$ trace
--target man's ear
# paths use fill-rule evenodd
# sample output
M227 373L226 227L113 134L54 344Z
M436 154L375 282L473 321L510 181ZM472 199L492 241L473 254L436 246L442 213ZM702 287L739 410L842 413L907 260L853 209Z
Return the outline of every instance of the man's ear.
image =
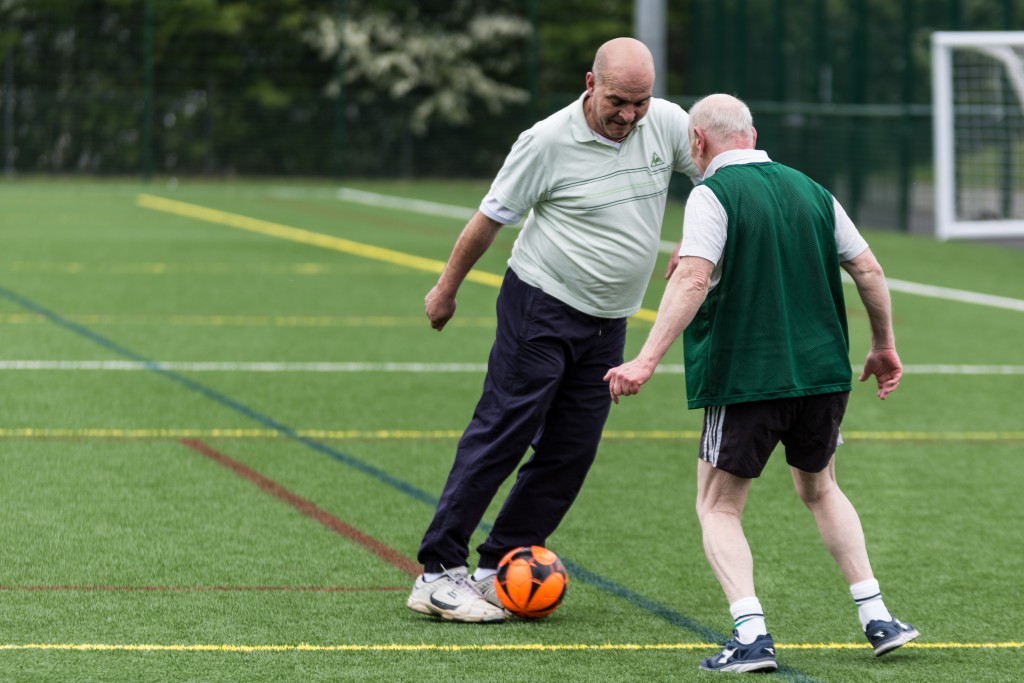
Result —
M757 134L756 128L752 127L751 129L752 135L752 146L756 148Z
M593 95L594 89L596 85L596 78L593 72L588 71L585 78L586 91L589 95Z

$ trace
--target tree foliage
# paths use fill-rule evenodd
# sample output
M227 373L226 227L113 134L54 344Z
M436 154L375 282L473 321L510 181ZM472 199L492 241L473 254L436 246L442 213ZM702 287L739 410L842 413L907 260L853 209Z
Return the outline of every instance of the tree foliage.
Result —
M146 158L153 158L156 173L491 175L520 130L579 95L598 44L632 31L632 3L615 0L215 0L0 0L0 106L14 130L0 125L4 151L12 153L18 171L139 173ZM888 104L930 101L928 36L935 29L1024 29L1024 0L861 0L855 4L838 0L693 0L668 4L668 73L659 74L672 97L685 98L714 91L732 92L754 102ZM147 102L147 64L152 64L152 99ZM779 122L780 133L802 121L792 118ZM795 141L811 139L793 127Z
M479 14L469 17L461 27L448 27L422 20L402 21L388 13L372 10L361 16L333 17L324 14L317 23L316 30L307 34L307 40L317 48L322 58L339 61L342 84L331 82L330 92L337 93L343 87L353 90L360 103L375 104L385 100L405 110L411 132L423 135L435 124L461 126L473 121L470 113L474 99L483 104L491 115L501 114L508 104L523 104L528 98L527 90L502 81L519 66L521 51L516 49L529 33L531 27L523 18L511 15Z

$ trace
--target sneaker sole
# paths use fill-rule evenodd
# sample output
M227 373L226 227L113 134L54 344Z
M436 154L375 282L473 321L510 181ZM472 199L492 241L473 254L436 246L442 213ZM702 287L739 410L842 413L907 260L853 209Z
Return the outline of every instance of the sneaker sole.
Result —
M463 615L454 614L449 611L444 611L434 607L431 603L412 599L411 598L406 602L406 607L411 610L418 613L434 617L438 617L445 620L460 623L503 623L506 619L504 615L498 615L491 617L467 617Z
M778 663L774 660L758 660L760 661L743 662L739 662L719 668L711 668L700 666L700 670L719 672L734 672L738 673L753 672L766 672L778 670Z
M500 615L492 617L466 617L462 615L454 615L442 612L437 615L445 620L460 623L468 623L495 624L502 623L506 620L504 615Z
M877 658L900 647L916 638L921 634L915 629L912 630L902 633L899 637L891 641L886 642L875 649L874 653Z

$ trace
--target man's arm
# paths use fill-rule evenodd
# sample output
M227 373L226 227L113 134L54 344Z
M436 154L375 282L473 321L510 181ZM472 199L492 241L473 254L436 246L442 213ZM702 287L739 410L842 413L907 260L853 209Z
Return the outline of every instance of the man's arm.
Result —
M859 381L864 381L871 376L875 376L877 380L879 398L883 400L898 387L902 374L902 364L896 351L892 320L890 295L882 268L870 249L865 249L862 253L852 259L841 264L844 269L853 279L857 287L859 295L866 309L871 329L871 347L866 359Z
M605 375L604 380L609 383L609 390L613 400L618 404L618 396L638 394L641 385L647 382L653 374L658 363L676 339L690 323L707 296L709 280L715 264L701 257L685 256L680 261L667 285L661 301L655 323L641 351L634 360L612 369Z
M682 245L681 239L676 245L669 258L664 279L669 280L679 264L679 252Z
M471 218L461 232L437 283L424 298L425 311L433 329L440 331L453 316L456 308L456 294L465 278L475 264L491 245L503 224L478 211Z

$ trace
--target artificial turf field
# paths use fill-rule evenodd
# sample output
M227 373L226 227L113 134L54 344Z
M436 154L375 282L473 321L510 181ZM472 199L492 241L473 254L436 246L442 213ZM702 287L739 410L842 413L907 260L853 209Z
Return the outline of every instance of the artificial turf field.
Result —
M546 620L485 626L440 623L405 609L418 545L479 392L494 327L493 299L515 232L505 229L460 293L457 315L442 334L429 329L421 304L464 221L459 212L432 204L380 205L379 194L472 208L487 187L481 183L347 183L374 196L314 183L139 183L14 180L0 184L0 540L0 681L668 681L709 680L697 662L715 652L731 627L726 602L704 558L692 501L700 412L685 409L680 345L641 394L614 406L596 464L575 506L549 544L568 564L572 580L564 605ZM1024 392L1024 251L865 230L891 281L899 349L907 368L901 388L883 404L866 383L854 386L837 467L841 484L861 514L875 571L891 610L921 630L920 640L878 660L866 646L849 593L777 457L753 488L744 521L754 554L758 592L778 647L781 679L805 681L1013 681L1023 679L1024 435L1020 405ZM866 353L869 328L853 287L846 286L855 370ZM626 357L636 353L651 326L649 313L631 320ZM658 308L665 258L662 254L644 305L650 313ZM683 209L671 205L663 235L676 240Z

